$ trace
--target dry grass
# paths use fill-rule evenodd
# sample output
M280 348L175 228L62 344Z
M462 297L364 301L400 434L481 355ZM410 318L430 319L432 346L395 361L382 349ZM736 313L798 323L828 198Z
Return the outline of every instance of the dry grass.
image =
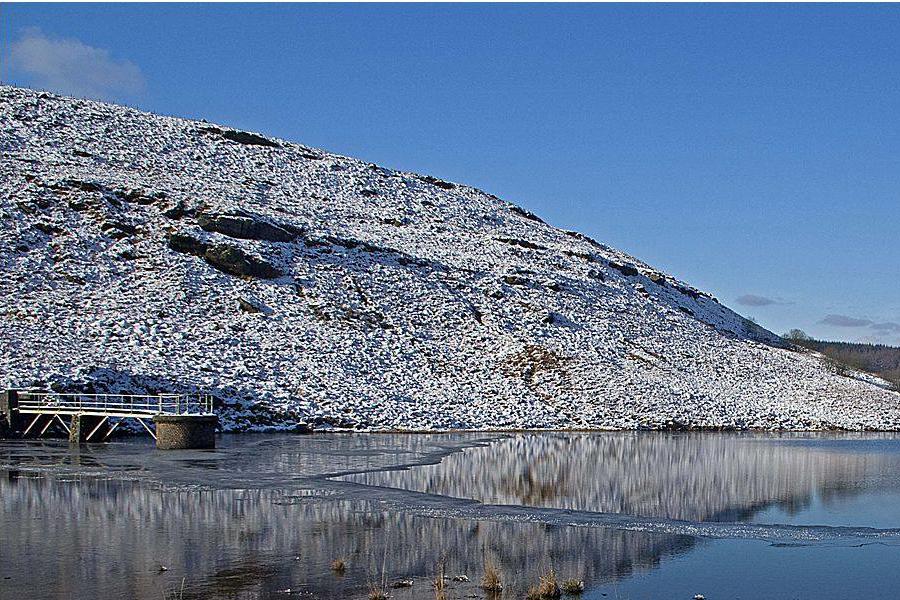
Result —
M567 594L573 595L577 595L582 593L585 589L585 584L583 580L573 579L569 579L562 582L561 587L563 592Z
M435 600L446 600L446 588L445 565L444 560L440 560L437 565L435 577L433 584L435 595Z
M557 581L556 575L552 567L548 573L540 577L539 584L530 588L526 596L527 600L555 600L561 597L561 591Z
M386 590L382 586L374 584L370 584L370 590L368 596L368 600L387 600L388 596Z
M186 578L183 578L181 582L180 588L168 593L163 591L163 600L182 600L184 597L184 590Z
M338 558L331 562L330 569L336 573L342 575L346 572L347 565L345 560Z
M502 582L500 572L495 562L491 558L486 558L484 564L484 573L481 582L482 589L491 593L499 593L502 589Z
M389 596L388 594L387 571L387 558L388 546L386 542L382 559L380 578L376 575L370 578L368 600L387 600Z

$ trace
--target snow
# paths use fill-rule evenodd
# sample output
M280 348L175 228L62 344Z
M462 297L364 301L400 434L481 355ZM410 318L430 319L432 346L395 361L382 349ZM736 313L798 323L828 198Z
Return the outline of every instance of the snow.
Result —
M149 114L127 108L12 87L0 87L0 292L1 386L146 392L203 389L218 397L224 427L233 430L289 428L303 421L317 428L397 429L630 428L704 427L806 429L900 429L900 396L879 380L857 373L842 377L816 354L788 349L777 336L743 319L710 296L623 253L578 234L556 229L517 207L474 188L389 169L279 139L272 145L245 143L225 126ZM281 275L270 279L236 276L217 269L197 253L173 251L167 241L170 234L188 234L204 247L227 245L276 268ZM282 227L297 237L290 242L249 239L198 225L198 216L242 215L240 221ZM262 309L258 313L241 310L239 297Z

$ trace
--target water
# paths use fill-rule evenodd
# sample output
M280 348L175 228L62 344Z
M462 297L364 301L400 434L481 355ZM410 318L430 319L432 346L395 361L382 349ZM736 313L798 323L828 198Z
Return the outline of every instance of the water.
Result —
M895 596L900 580L896 565L900 555L900 437L880 434L812 435L579 433L390 435L224 436L217 451L157 452L144 440L76 448L61 442L0 442L0 598L366 598L371 582L411 579L414 586L390 591L395 599L435 598L430 582L441 560L448 575L467 575L472 582L450 582L449 598L485 598L478 586L486 556L498 562L505 582L503 598L520 598L551 565L561 578L585 579L584 599L721 598L821 599ZM338 576L328 568L337 557L347 561L347 573Z

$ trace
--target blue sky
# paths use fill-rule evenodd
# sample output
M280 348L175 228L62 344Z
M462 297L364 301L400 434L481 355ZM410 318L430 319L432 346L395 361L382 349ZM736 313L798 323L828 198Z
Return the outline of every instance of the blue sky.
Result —
M159 113L201 118L256 130L400 169L422 172L470 184L527 207L559 227L581 230L717 295L724 303L779 333L794 326L827 338L900 344L900 6L872 5L24 5L4 3L0 9L0 77L5 82L127 103Z

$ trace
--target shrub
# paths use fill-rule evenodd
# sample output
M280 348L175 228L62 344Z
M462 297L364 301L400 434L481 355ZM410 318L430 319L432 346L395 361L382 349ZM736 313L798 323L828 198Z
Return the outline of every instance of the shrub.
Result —
M344 559L336 559L331 563L330 567L332 571L338 574L344 574L346 570L346 563Z
M486 558L484 564L484 573L481 586L483 590L492 593L499 593L502 589L502 584L500 572L495 562L491 558Z
M552 567L548 573L540 577L539 584L530 588L527 595L527 600L555 600L561 597L561 591L557 581L556 575Z

